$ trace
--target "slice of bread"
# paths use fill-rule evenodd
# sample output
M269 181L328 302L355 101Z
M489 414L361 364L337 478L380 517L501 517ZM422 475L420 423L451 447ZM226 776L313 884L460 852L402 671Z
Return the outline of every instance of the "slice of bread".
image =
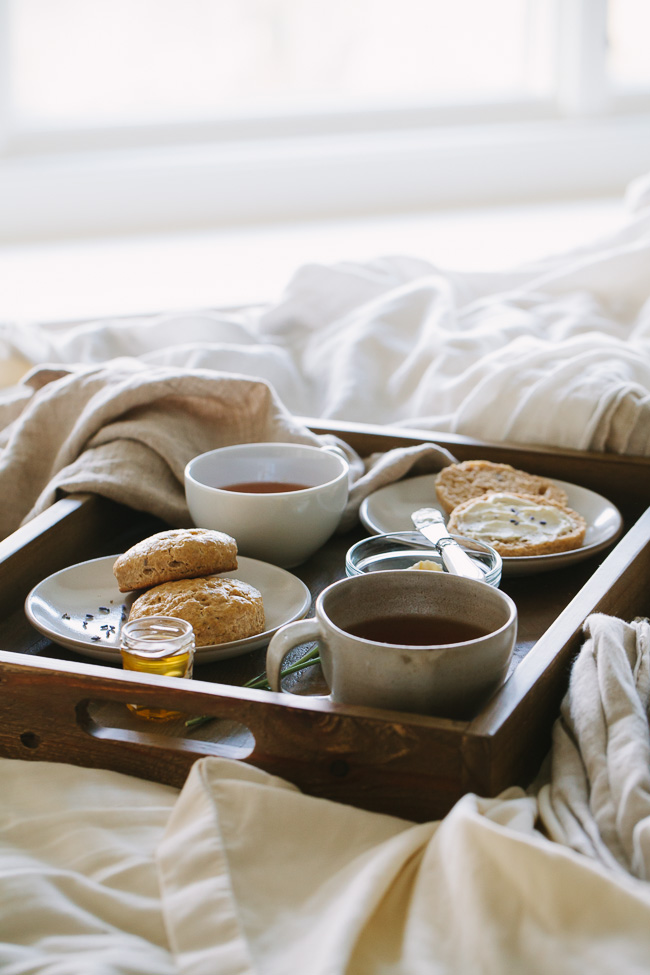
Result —
M579 513L552 499L545 499L538 496L492 492L465 501L456 506L450 516L447 527L451 533L474 538L492 546L503 557L537 556L562 552L578 548L583 544L586 531L586 521Z
M519 470L507 464L495 463L484 460L473 460L451 465L442 469L436 478L435 484L438 501L447 513L451 513L460 503L489 492L504 492L529 495L566 504L567 498L565 491L546 478Z
M120 592L136 591L159 585L165 582L197 577L236 569L238 565L237 558L237 545L234 538L222 532L203 529L171 529L153 535L137 543L116 559L113 570Z
M212 646L245 638L263 632L265 625L265 617L262 595L255 587L240 580L212 575L191 579L185 579L164 583L148 590L137 597L133 603L129 615L129 620L149 616L169 616L185 620L193 626L197 647Z

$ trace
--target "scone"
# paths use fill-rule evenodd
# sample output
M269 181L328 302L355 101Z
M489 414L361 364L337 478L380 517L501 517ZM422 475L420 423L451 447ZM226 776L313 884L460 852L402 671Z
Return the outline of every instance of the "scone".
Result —
M196 647L215 645L245 638L263 632L265 627L265 618L262 595L255 587L240 580L211 575L199 578L186 579L163 583L144 592L135 599L130 609L129 620L146 616L169 616L186 620L194 627Z
M460 504L452 511L447 526L450 533L467 536L489 544L504 557L538 556L571 550L583 545L586 529L586 521L580 514L552 499L543 499L536 496L499 493L489 493L477 498L472 498Z
M436 477L435 486L438 500L447 513L451 513L458 504L488 492L506 492L536 496L566 504L567 500L566 492L546 478L521 471L507 464L495 463L483 460L473 460L451 465L442 469Z
M172 529L155 534L137 543L116 559L113 570L120 592L146 589L170 581L197 577L225 571L231 571L237 568L237 545L234 538L222 532L196 528L192 529Z

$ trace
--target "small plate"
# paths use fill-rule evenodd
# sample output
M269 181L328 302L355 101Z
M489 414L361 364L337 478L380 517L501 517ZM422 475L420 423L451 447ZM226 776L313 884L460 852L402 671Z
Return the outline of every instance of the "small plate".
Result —
M28 594L25 604L25 612L31 623L54 642L86 656L105 661L116 662L120 659L120 629L137 594L119 593L112 570L117 554L73 565L46 578ZM311 595L306 585L290 572L268 563L238 556L238 569L221 574L225 577L238 579L254 586L261 592L264 604L267 628L263 633L228 643L196 648L195 664L233 658L265 645L280 626L305 616L311 604Z
M611 544L622 531L623 521L619 510L610 502L599 494L568 482L552 479L554 483L566 491L569 506L583 516L588 523L584 544L579 548L565 552L537 556L503 557L503 575L513 576L531 574L561 568L589 557ZM437 501L435 485L436 475L426 475L398 481L378 490L363 501L360 510L360 520L371 533L397 532L412 529L411 512L420 507L431 506L442 509Z

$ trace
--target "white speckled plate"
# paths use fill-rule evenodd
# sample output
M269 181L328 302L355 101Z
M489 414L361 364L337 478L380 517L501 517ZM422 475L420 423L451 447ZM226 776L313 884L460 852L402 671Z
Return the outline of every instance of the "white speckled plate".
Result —
M51 575L34 587L25 601L25 612L31 623L54 642L89 657L104 661L117 662L120 658L120 629L136 594L122 594L118 590L112 570L117 555L76 564ZM254 559L239 557L237 570L223 573L224 577L239 579L254 586L261 592L264 603L267 629L263 633L233 642L196 648L195 663L200 664L239 656L265 645L280 626L305 616L311 604L311 595L306 585L293 574L276 566Z
M566 552L539 556L503 557L503 575L515 576L536 573L560 568L585 559L611 544L622 533L623 521L620 512L611 502L595 492L568 482L552 479L554 483L563 488L567 494L568 506L581 514L587 520L587 529L584 543L580 548ZM441 508L437 501L434 474L400 480L378 490L365 499L360 508L360 518L365 527L374 534L412 530L411 512L420 507L428 506Z

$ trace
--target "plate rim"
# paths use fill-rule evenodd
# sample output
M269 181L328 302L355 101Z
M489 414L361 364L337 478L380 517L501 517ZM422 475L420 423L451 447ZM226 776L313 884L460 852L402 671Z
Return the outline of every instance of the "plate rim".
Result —
M587 558L606 547L619 537L623 529L624 523L622 515L617 506L607 498L599 493L576 483L549 477L551 483L564 488L568 487L581 490L598 499L615 512L618 522L613 532L607 538L568 551L525 556L502 556L503 568L528 567L534 565L547 566L555 564L561 560L565 562L577 559ZM383 486L368 496L362 501L359 511L359 516L365 528L374 534L383 534L371 525L368 520L367 507L372 498L382 491L393 488L406 481L414 481L436 477L435 472L402 479Z
M269 641L274 633L282 626L297 619L304 618L311 604L312 596L308 587L298 576L281 567L262 560L239 556L239 561L259 565L283 575L290 576L302 590L302 601L299 612L276 626L257 634L224 644L216 644L195 648L195 666L221 659L228 659L253 651ZM65 637L65 642L61 642L61 636L38 619L34 613L31 604L36 593L44 584L73 570L101 563L113 563L118 554L102 556L77 562L49 574L31 588L24 601L24 611L28 620L39 632L58 645L68 648L83 655L107 662L120 660L119 646L96 646L88 641L81 640L74 637ZM116 585L115 591L124 601L130 594L120 592ZM224 576L228 577L238 570L229 570ZM45 601L52 605L51 601Z

